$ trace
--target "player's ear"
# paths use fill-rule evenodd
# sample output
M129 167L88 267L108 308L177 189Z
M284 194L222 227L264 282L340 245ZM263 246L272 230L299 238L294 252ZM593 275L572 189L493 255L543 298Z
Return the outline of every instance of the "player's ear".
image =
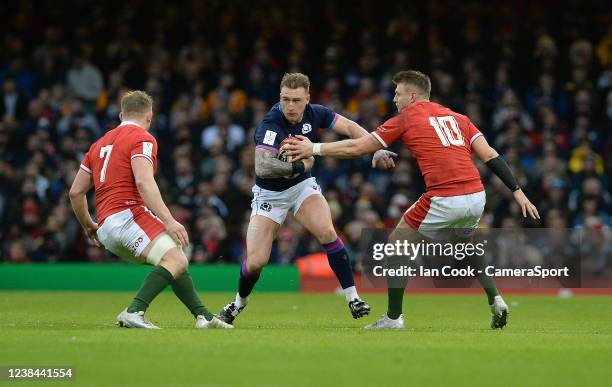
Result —
M123 121L122 114L121 110L119 113L119 117L120 121Z

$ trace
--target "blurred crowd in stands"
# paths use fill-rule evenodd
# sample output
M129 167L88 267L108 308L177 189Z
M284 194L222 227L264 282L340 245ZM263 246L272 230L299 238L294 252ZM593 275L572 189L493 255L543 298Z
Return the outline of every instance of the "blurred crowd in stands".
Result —
M171 210L191 233L190 257L196 263L241 261L244 251L254 173L253 129L278 98L278 84L284 72L299 71L311 76L311 99L353 119L370 131L394 114L392 75L399 70L418 69L432 76L432 99L468 116L507 160L543 217L538 224L522 218L509 190L480 163L479 168L487 190L487 205L481 227L518 227L585 228L601 235L610 254L612 141L612 11L605 1L579 2L489 2L430 1L413 4L393 0L381 8L375 1L338 2L210 1L162 2L135 1L87 3L25 0L2 4L0 13L0 261L17 262L114 262L112 255L88 243L72 213L66 194L85 152L98 137L118 124L118 98L129 89L144 89L154 97L156 114L152 130L159 144L157 181ZM363 227L392 226L425 189L415 161L400 147L396 169L387 172L370 169L370 158L343 161L318 158L314 172L329 201L335 224L349 247L354 246ZM320 245L290 218L280 231L270 262L286 264L305 254L321 250ZM321 141L332 141L338 138L332 131L320 129Z

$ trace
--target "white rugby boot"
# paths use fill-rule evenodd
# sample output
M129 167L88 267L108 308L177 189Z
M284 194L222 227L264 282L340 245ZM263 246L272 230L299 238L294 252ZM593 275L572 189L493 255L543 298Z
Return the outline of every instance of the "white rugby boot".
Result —
M391 319L385 313L382 318L375 322L366 326L365 329L375 330L378 329L404 329L405 327L404 317L402 313L397 319Z
M161 329L147 320L144 316L144 311L140 311L132 313L127 312L127 307L117 317L117 324L119 327L132 328L158 329Z
M202 315L198 315L196 321L195 327L199 329L213 329L217 328L222 329L233 329L234 326L226 323L215 316L209 321Z

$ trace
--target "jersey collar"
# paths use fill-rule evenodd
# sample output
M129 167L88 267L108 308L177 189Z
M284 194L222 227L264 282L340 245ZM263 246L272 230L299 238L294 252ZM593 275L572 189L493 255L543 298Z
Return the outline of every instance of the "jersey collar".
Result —
M432 101L423 100L422 101L418 101L413 103L413 104L408 106L403 109L402 108L402 112L415 106L418 105L425 103L429 103Z
M132 121L126 120L127 121L122 121L119 126L124 126L128 125L137 126L142 128L142 126L138 124L137 123Z

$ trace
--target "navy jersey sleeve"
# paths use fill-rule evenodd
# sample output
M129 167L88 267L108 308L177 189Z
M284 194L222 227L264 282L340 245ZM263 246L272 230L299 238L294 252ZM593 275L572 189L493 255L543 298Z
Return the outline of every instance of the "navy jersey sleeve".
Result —
M279 126L275 123L269 120L263 120L258 126L255 132L255 140L256 148L265 149L277 153L279 152L280 144L283 138L283 132Z
M338 116L334 111L324 106L316 104L311 104L314 114L318 123L317 127L322 128L333 128Z

